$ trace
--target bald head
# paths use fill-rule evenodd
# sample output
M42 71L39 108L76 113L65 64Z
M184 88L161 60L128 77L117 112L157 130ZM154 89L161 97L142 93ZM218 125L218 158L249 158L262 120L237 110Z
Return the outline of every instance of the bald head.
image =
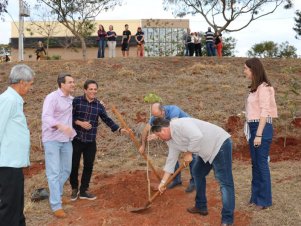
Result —
M164 117L164 109L160 103L155 103L153 104L152 104L151 108L151 112L152 116L157 117Z

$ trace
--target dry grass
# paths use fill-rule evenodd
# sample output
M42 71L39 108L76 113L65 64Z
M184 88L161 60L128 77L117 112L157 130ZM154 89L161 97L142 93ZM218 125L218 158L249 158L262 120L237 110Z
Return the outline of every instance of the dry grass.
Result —
M239 114L244 108L244 102L247 92L248 83L243 74L244 58L235 58L213 59L204 57L200 58L188 58L172 57L170 58L146 58L142 59L132 58L125 59L121 58L83 61L78 60L70 61L53 61L27 62L36 72L35 86L33 90L25 99L25 111L31 133L32 150L31 157L32 162L44 159L44 155L41 149L41 117L42 103L46 95L56 89L56 78L59 72L68 71L73 75L77 84L76 96L82 94L82 85L87 78L94 79L99 83L98 98L106 102L109 115L117 121L110 110L110 105L115 104L117 108L123 115L129 126L134 129L139 129L135 121L137 111L149 115L149 104L143 103L143 97L151 92L155 93L163 99L164 104L175 104L180 106L194 117L212 122L223 127L229 116ZM273 192L274 204L270 209L253 213L252 225L300 225L300 202L301 198L300 185L300 162L283 162L281 163L271 163L273 182ZM124 170L145 169L146 165L144 159L139 156L129 138L114 134L101 122L97 138L98 148L94 174L100 173L116 173ZM301 82L301 59L287 60L262 59L270 79L276 90L276 98L280 118L274 121L276 129L275 137L279 137L285 134L284 126L289 125L288 135L292 135L297 139L301 139L300 129L293 128L290 124L291 117L284 97L289 89L289 83L293 75L297 78L297 82ZM47 187L45 172L43 171L26 181L26 203L25 207L28 225L45 225L52 218L48 202L32 203L29 200L31 192L36 188ZM237 209L251 211L245 204L248 202L250 186L251 165L239 162L234 162L233 171L235 178ZM159 142L151 144L150 155L155 165L160 168L164 165L166 154L166 145ZM13 64L0 64L0 91L5 90L7 77ZM290 101L296 101L298 112L300 112L300 96L290 95ZM70 194L70 186L66 185L66 194ZM241 141L236 138L234 147ZM236 131L237 135L243 131Z

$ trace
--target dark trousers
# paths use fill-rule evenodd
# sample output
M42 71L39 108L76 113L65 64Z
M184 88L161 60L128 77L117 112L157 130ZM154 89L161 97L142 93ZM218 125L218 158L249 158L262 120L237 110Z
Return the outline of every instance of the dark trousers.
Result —
M78 189L79 184L78 181L78 173L80 162L81 156L83 153L83 174L82 172L80 191L82 193L86 191L89 187L89 183L91 178L95 158L96 150L96 141L92 142L82 142L78 140L74 139L72 142L73 146L72 167L71 173L70 176L70 182L72 189Z
M195 56L202 56L202 54L201 43L196 43L195 46Z
M24 226L26 225L25 221L25 217L23 213L24 205L24 177L23 173L22 168L0 167L0 226Z
M189 55L189 56L193 56L194 52L194 43L188 43Z

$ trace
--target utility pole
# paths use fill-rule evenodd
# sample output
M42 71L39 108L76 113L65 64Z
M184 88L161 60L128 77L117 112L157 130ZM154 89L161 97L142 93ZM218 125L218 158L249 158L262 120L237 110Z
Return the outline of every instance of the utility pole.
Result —
M28 7L24 2L23 0L19 0L19 34L18 51L19 61L23 61L24 59L24 17L28 17L29 15L29 11Z

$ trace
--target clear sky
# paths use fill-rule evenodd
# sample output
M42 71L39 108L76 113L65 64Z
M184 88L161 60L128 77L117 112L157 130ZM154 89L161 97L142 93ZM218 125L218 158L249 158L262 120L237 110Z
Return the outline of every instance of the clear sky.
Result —
M284 10L282 7L278 8L276 12L251 23L248 27L240 31L231 33L224 34L225 37L230 36L234 37L237 41L236 50L236 56L245 56L247 51L251 48L252 45L265 41L273 41L279 44L286 41L297 48L297 54L301 57L301 41L294 38L296 34L293 29L295 12L296 9L301 9L301 0L295 0L295 5L294 9L288 10ZM118 6L112 11L105 12L98 16L97 20L109 20L120 19L124 20L129 19L147 19L151 18L156 19L170 19L174 18L171 12L163 11L162 0L123 0L123 6ZM18 0L9 1L9 5L8 10L11 16L6 15L5 18L6 22L0 21L0 43L8 43L10 36L10 23L13 19L18 22ZM202 16L198 15L193 17L189 16L184 19L190 19L190 26L192 31L200 31L205 32L208 26ZM33 5L36 0L27 0L27 2Z

